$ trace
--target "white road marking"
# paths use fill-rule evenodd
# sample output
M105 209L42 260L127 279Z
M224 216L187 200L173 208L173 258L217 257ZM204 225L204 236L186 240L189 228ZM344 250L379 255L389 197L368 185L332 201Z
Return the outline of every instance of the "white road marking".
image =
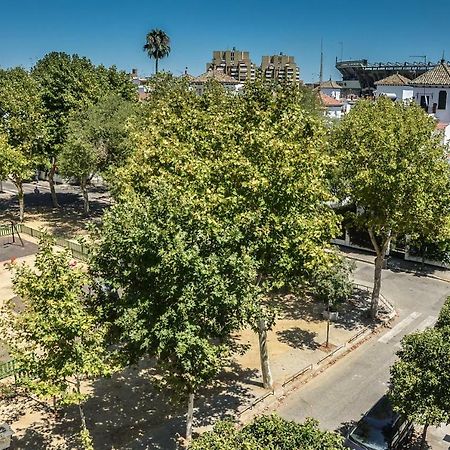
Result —
M405 328L410 324L416 319L421 316L421 313L417 312L413 312L408 316L400 322L389 331L381 337L378 341L379 342L383 343L387 343L393 338L397 335Z
M437 317L433 316L429 316L429 317L422 321L417 328L417 331L422 331L426 329L427 328L434 326L435 322L437 321Z
M434 326L435 322L437 321L437 317L433 316L430 316L428 317L420 323L415 331L423 331L427 328ZM399 343L395 344L394 348L399 349L401 348L401 342L397 342Z

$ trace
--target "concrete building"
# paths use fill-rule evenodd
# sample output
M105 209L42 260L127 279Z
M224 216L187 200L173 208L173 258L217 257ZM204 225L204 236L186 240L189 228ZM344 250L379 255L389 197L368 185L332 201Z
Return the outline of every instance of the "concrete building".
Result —
M256 67L250 59L249 52L247 51L240 51L233 48L232 50L218 51L214 51L212 61L206 65L207 72L210 70L221 72L231 77L240 82L248 80L254 81L256 77Z
M407 101L412 99L414 95L413 87L411 85L411 80L405 76L397 73L389 76L381 80L375 82L376 90L374 93L376 97L381 96L386 96L390 98L395 101Z
M239 93L243 86L243 83L228 75L221 71L211 69L198 77L189 79L189 84L195 91L198 95L202 95L204 93L206 86L209 81L214 80L218 82L229 92L235 94Z
M285 55L281 52L279 55L265 56L262 57L261 70L261 75L264 80L271 80L296 82L300 83L300 71L298 66L295 62L295 58L292 56Z

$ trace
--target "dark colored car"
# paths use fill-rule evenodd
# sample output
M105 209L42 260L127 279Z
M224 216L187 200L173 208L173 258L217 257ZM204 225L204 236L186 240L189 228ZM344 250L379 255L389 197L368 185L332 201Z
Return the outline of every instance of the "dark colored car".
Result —
M350 448L356 450L394 450L401 449L410 437L413 430L413 424L394 412L387 396L385 395L368 411L358 423L349 433L346 440L345 445Z

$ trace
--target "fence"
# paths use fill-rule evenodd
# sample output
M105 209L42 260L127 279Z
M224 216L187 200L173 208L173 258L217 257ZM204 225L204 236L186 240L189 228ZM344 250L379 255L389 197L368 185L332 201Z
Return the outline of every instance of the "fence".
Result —
M73 257L80 260L87 261L89 257L89 252L87 246L77 242L58 237L56 239L56 244L61 247L69 249L71 252ZM35 229L24 224L18 224L17 226L20 232L36 238L38 239L45 235L45 232Z
M0 363L0 380L1 380L10 376L12 376L15 372L15 367L14 362L15 361L11 360L9 361L4 363Z

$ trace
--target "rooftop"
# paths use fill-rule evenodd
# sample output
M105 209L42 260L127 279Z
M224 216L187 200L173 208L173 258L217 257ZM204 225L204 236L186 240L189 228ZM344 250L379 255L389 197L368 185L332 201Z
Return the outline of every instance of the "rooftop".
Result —
M320 88L333 89L340 89L343 87L340 85L335 81L332 81L330 78L330 80L323 82L320 84Z
M400 74L396 73L374 83L376 85L397 86L407 86L411 84L411 80L405 76L404 76Z
M343 104L343 102L325 94L321 92L320 93L320 100L324 107L341 107Z
M214 79L220 83L233 84L240 84L240 82L228 75L220 71L213 69L215 70L209 70L203 74L191 80L192 83L206 83L210 80Z
M450 86L450 68L446 62L443 59L438 65L429 71L421 75L412 81L411 84L415 86Z

